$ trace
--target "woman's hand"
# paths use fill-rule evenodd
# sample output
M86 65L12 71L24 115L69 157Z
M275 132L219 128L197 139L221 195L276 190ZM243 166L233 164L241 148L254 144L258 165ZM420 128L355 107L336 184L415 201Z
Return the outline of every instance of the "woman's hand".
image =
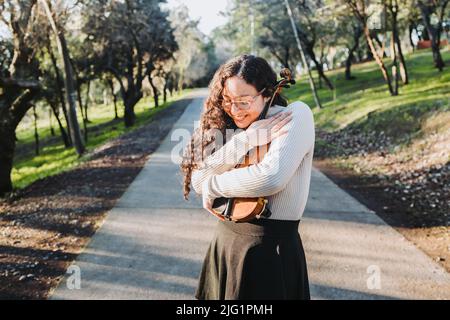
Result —
M283 127L292 120L292 112L293 111L289 110L284 112L279 112L275 115L268 118L256 121L251 124L246 130L247 135L249 140L250 147L254 147L266 145L276 138L282 135L287 133L287 130Z
M212 207L213 205L214 199L207 197L205 193L202 193L203 208L210 212L214 214L214 210L213 212Z
M225 218L221 215L214 212L213 207L213 203L215 199L216 198L211 198L208 194L208 180L210 179L206 179L202 184L202 204L203 208L207 210L209 212L217 217L222 220L225 220Z

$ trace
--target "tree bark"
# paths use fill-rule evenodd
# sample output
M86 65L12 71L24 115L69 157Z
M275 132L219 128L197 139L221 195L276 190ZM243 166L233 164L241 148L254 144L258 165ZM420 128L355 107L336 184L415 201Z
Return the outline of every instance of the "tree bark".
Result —
M22 90L19 88L12 89L16 92L17 90L24 91L20 94L8 94L8 93L0 95L0 120L2 124L0 127L0 196L4 195L7 192L12 191L11 171L13 166L13 162L16 144L16 138L15 131L18 125L25 115L27 111L31 108L31 102L38 92L38 83L29 88ZM13 102L7 102L11 101L12 95L16 97ZM0 85L4 87L2 84L3 80L1 78ZM30 70L26 70L25 72L30 72ZM18 67L20 63L16 65Z
M68 113L67 111L63 88L64 86L64 81L57 64L57 61L49 42L48 47L47 45L47 50L49 54L51 62L55 72L56 78L56 91L58 95L61 106L65 120L67 129L70 133L70 123ZM68 135L68 140L69 144L65 147L69 147L73 145L72 140L70 135Z
M17 138L15 133L17 126L31 107L31 102L37 95L41 88L38 80L40 75L39 64L36 58L34 49L27 43L28 31L33 20L32 15L37 1L30 1L25 5L20 5L16 10L21 11L17 15L10 12L6 19L10 19L9 24L11 31L13 42L13 55L9 69L9 75L7 79L0 76L0 88L2 88L0 96L0 197L6 193L12 191L13 187L11 179L11 174Z
M445 9L449 1L445 0L440 5L442 10L439 16L438 28L435 28L431 23L431 16L433 13L433 9L437 10L438 5L435 4L434 7L429 4L430 3L426 4L422 1L418 1L418 5L421 13L422 19L427 31L431 41L431 46L433 55L434 65L439 71L443 71L445 64L442 58L440 51L440 37L442 30L442 23L445 13Z
M84 104L84 109L85 119L86 123L90 123L91 122L88 117L88 109L90 94L91 80L88 79L87 82L86 96Z
M334 87L331 82L325 74L323 70L323 66L322 65L317 59L313 50L313 48L307 47L306 50L308 53L308 55L314 63L316 67L316 69L320 78L324 80L325 83L330 90L334 90Z
M119 119L117 105L117 96L114 90L114 85L113 80L109 79L107 81L109 87L111 91L111 94L113 98L114 109L115 117L114 119Z
M366 37L367 42L370 48L372 53L375 60L379 66L385 81L388 86L389 91L391 95L395 95L392 87L391 80L390 76L382 59L378 54L370 34L370 30L366 24L364 27L364 33Z
M42 3L46 13L47 17L56 37L56 39L64 68L65 75L64 79L66 92L67 101L69 105L69 113L68 111L71 137L78 155L82 155L84 153L85 149L78 122L76 108L76 94L73 76L73 73L68 50L66 40L61 30L58 29L54 20L47 0L41 0L40 3Z
M164 105L167 101L167 92L168 86L167 82L168 80L166 76L164 83L163 92L163 103Z
M52 111L50 107L49 112L49 125L52 138L53 137L55 136L55 131L53 127L53 122Z
M398 29L396 28L394 39L397 47L397 51L399 60L400 74L402 81L403 84L405 85L409 84L409 77L406 63L401 46L401 42L398 35Z
M39 136L37 124L37 119L38 119L36 111L36 107L33 103L32 110L33 108L34 125L34 129L35 147L35 155L39 155Z
M142 92L139 90L134 89L133 91L128 91L126 95L123 99L124 103L124 119L125 125L126 127L130 127L134 125L136 120L136 115L134 109L135 106L143 96Z
M297 27L294 20L292 11L290 7L289 0L285 0L285 4L290 20L293 31L297 44L302 59L303 65L307 72L310 85L311 89L317 108L320 109L322 108L316 88L314 82L310 69L306 60L305 53L302 46L297 30Z
M351 75L351 66L354 59L354 52L358 49L359 45L359 38L360 38L362 34L362 30L359 26L355 26L354 29L353 45L349 50L349 54L346 60L345 69L345 79L347 80L351 80L356 78Z
M8 192L12 191L13 185L12 187L11 174L16 144L15 135L15 128L4 126L0 126L0 196L4 195L7 191Z
M410 21L408 28L408 35L410 44L414 53L415 49L415 45L414 44L412 35L414 30L416 30L415 27L415 25L411 22Z
M150 75L148 75L148 79L151 87L152 87L154 101L155 107L158 107L159 105L159 93L157 88L154 84L153 79Z
M83 122L84 140L87 144L88 140L88 136L87 121L87 111L82 110L84 109L82 101L81 88L82 83L77 75L76 77L75 75L76 81L76 86L77 94L78 104L81 114Z
M59 117L59 113L57 110L57 106L52 102L47 99L47 103L48 102L55 117L57 121L61 135L61 137L66 148L72 147L70 142L69 137L66 132Z

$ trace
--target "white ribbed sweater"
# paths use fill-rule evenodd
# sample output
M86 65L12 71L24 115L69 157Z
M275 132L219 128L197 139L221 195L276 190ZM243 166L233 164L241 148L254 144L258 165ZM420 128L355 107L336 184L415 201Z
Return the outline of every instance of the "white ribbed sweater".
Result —
M234 168L249 151L248 137L245 131L236 134L218 150L204 160L201 167L192 172L192 186L195 191L211 199L222 197L230 198L237 197L268 197L268 206L272 213L270 219L285 220L298 220L302 217L306 204L309 192L315 136L314 120L311 109L304 103L299 100L285 107L274 105L269 110L267 116L292 109L292 120L285 126L288 133L272 141L269 149L261 162L242 168Z

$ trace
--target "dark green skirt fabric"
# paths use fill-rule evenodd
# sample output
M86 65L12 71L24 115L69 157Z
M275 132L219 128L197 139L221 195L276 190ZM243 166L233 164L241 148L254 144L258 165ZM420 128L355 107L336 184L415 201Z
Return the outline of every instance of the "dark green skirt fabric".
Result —
M256 219L250 222L240 223L225 221L218 221L216 231L207 251L202 268L195 297L200 300L211 300L288 299L296 299L309 300L310 296L306 262L303 248L298 229L299 221L286 221L267 219Z

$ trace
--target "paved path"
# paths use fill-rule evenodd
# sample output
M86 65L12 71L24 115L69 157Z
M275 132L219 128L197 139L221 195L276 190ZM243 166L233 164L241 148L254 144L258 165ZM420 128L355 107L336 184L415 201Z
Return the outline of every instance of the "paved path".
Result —
M74 263L81 269L81 289L68 289L66 278L62 279L59 286L52 294L52 299L192 299L194 294L203 257L213 233L216 220L202 209L200 199L192 192L190 202L183 201L181 190L181 177L177 164L170 162L173 147L179 146L179 129L193 130L194 121L198 120L205 91L196 91L198 98L193 101L129 188L109 214L85 250ZM450 275L438 265L372 212L342 190L321 173L314 169L309 201L300 230L307 257L312 297L316 299L450 299Z

